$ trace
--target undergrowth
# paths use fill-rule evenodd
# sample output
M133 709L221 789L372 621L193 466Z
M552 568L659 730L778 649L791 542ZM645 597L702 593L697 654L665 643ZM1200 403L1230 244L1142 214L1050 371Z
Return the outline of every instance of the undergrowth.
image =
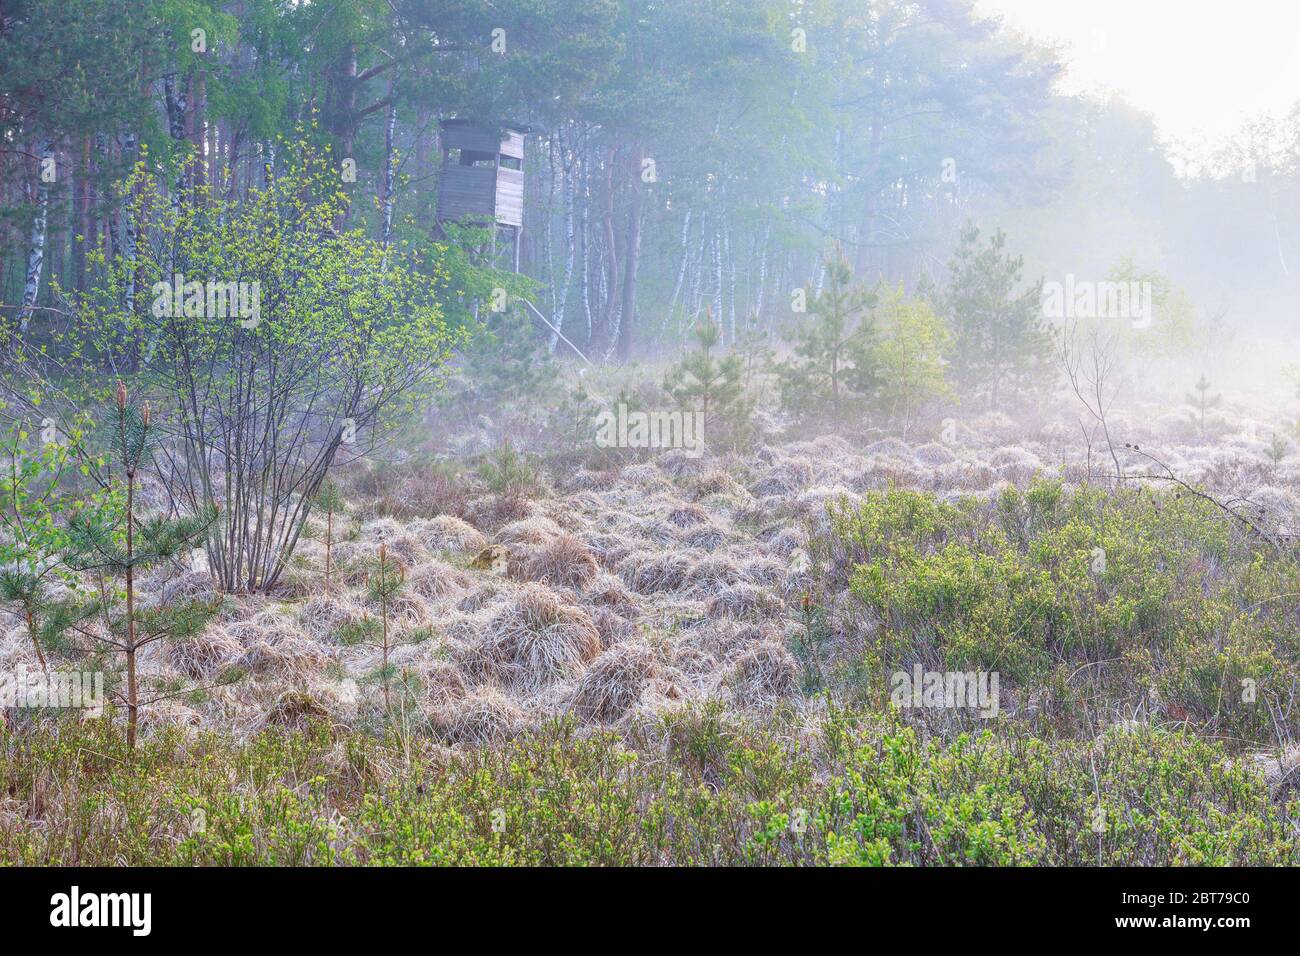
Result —
M1264 865L1300 863L1299 802L1271 799L1263 778L1216 743L1164 731L1109 732L1091 741L1047 741L1000 727L982 734L928 740L896 721L829 707L815 735L792 733L793 711L751 723L706 706L676 714L622 737L610 732L583 733L570 721L556 721L497 746L459 753L421 748L395 734L383 739L318 723L299 731L267 730L242 743L228 737L168 730L145 740L134 754L100 722L48 721L0 737L0 861L6 864L155 865L512 864L617 865L678 864L1133 864Z

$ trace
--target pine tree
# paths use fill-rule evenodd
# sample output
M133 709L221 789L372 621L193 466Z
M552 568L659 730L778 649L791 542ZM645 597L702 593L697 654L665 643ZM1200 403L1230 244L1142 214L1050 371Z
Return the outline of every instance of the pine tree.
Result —
M390 619L390 611L393 601L402 594L406 586L406 570L402 563L390 555L385 544L381 542L378 554L367 576L367 595L370 601L379 607L378 616L369 616L341 630L340 637L343 643L353 646L369 646L377 648L381 653L381 664L378 675L382 685L385 713L391 715L391 681L393 669L390 663L390 654L395 647L419 642L427 638L427 632L416 632L415 636L406 640L395 640Z
M346 514L347 506L336 483L326 478L312 500L312 507L326 514L325 561L324 576L326 588L331 589L333 531L333 522L335 515Z
M76 579L58 560L67 545L66 522L69 515L69 498L60 487L74 463L67 446L43 437L34 450L27 447L33 436L25 429L17 426L10 432L0 451L4 459L0 472L0 607L20 618L42 669L48 669L46 650L55 649L67 627L76 621L75 601L52 599L53 582L76 587ZM81 500L92 504L101 499L99 494L85 494Z
M1023 259L1006 253L1006 235L999 230L982 244L979 229L971 225L964 230L950 269L950 277L940 308L953 334L950 356L954 380L960 394L984 396L990 408L1001 408L1005 403L1036 389L1046 381L1052 358L1052 340L1041 315L1041 283L1020 291Z
M786 337L793 345L794 357L773 366L778 378L783 406L801 419L828 416L837 420L874 388L875 376L869 361L875 336L871 313L877 302L875 294L855 284L851 266L841 250L837 249L827 260L825 286L808 304L809 319L791 328Z
M205 537L216 518L215 509L176 519L137 515L136 496L139 472L157 446L159 434L147 402L140 407L130 401L125 386L119 382L109 426L113 462L121 468L122 476L118 479L124 498L124 506L82 510L68 524L69 545L64 560L74 569L99 575L101 583L103 627L94 637L102 653L123 657L126 674L125 704L128 712L127 742L135 747L140 705L140 683L137 665L141 650L159 641L184 639L201 633L217 609L217 601L185 600L140 609L135 588L141 571L177 559ZM121 578L124 588L121 607L104 578Z
M1203 372L1194 385L1196 395L1187 395L1186 400L1197 408L1200 435L1203 440L1206 434L1207 416L1208 411L1218 406L1222 401L1222 394L1210 395L1212 384Z
M389 656L390 648L389 607L392 600L400 594L405 585L405 571L401 564L388 559L386 545L381 543L375 568L368 581L368 589L371 599L380 605L383 692L386 712L391 713Z
M725 425L733 445L743 441L753 409L753 402L746 392L744 380L744 366L742 357L734 353L718 358L712 354L721 337L720 329L712 320L711 313L706 311L705 320L691 333L698 347L687 353L678 364L669 369L664 382L664 388L677 404L686 410L702 412L702 435L709 436L716 425Z

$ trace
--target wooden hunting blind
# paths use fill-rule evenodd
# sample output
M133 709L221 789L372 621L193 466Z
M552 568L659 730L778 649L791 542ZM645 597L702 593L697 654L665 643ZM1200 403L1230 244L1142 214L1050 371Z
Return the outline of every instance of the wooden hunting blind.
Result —
M504 228L509 234L515 271L519 266L520 239L523 223L525 129L511 125L495 128L468 120L452 119L441 122L442 161L438 186L437 218L441 221L465 221L494 226L494 245L496 232Z

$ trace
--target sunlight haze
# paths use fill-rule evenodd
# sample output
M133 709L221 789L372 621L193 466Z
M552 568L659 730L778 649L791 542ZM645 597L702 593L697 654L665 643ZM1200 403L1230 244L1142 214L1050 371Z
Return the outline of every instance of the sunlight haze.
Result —
M1194 148L1212 146L1257 114L1284 115L1300 95L1300 4L1261 0L1244 0L1228 5L1170 0L1096 0L1092 3L1055 0L979 0L977 7L983 14L1003 17L1005 25L1037 40L1057 43L1068 66L1061 84L1062 92L1117 93L1134 106L1153 115L1162 135Z

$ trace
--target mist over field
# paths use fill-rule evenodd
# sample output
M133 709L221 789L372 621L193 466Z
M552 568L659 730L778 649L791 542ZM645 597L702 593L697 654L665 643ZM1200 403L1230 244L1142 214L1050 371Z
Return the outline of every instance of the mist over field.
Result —
M1253 0L1213 12L1181 3L978 0L0 0L0 782L0 863L20 865L538 865L1295 866L1300 854L1300 14Z

